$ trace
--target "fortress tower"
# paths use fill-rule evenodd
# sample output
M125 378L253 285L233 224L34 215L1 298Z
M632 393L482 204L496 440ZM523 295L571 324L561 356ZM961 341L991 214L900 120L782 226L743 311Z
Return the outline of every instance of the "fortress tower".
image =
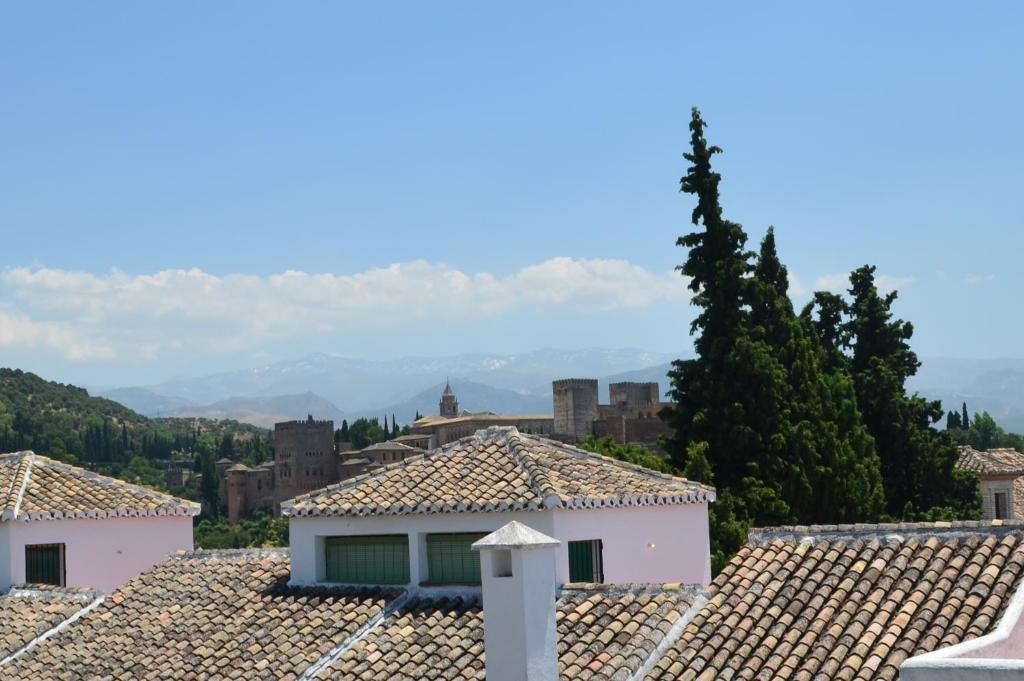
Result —
M459 416L459 407L457 399L448 381L446 379L446 385L441 397L439 404L439 413L441 417L454 418Z
M295 496L324 486L337 480L337 464L334 452L334 423L329 420L316 420L310 415L307 420L289 421L275 424L274 436L275 458L275 499L277 503Z
M598 418L598 381L594 379L562 379L553 382L554 434L568 436L574 439L579 439L592 434L594 421Z

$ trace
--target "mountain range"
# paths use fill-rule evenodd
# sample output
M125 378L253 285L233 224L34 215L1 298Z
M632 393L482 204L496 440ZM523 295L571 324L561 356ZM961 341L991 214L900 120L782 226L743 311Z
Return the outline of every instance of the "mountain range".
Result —
M657 381L665 394L672 355L637 349L590 349L578 350L550 349L507 355L480 353L442 357L409 357L392 360L363 360L322 353L249 369L189 378L179 377L155 385L93 390L97 394L115 400L147 416L198 416L233 419L269 428L276 421L312 416L350 421L361 416L396 416L400 423L411 423L416 413L434 414L446 379L450 379L463 410L508 413L551 413L551 380L569 377L599 378L601 401L607 400L607 383L618 381ZM956 408L966 401L971 412L988 411L1007 431L1024 432L1024 359L976 360L926 356L918 374L909 381L908 388L932 399L941 399L946 410Z
M549 413L551 409L551 381L558 378L587 377L602 379L602 396L607 394L607 381L625 372L653 371L665 390L668 384L662 369L672 355L636 349L591 349L575 350L545 349L527 353L502 355L480 353L440 357L409 357L392 360L361 360L323 353L249 369L189 378L175 378L156 385L92 390L150 416L202 416L214 418L230 418L267 427L280 420L313 416L350 421L361 416L396 416L400 423L411 423L417 411L422 414L436 413L439 396L449 377L463 410L514 413Z

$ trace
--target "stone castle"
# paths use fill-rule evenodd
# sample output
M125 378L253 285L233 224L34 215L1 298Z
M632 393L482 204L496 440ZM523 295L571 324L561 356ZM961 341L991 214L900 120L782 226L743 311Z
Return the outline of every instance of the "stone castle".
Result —
M660 437L670 435L670 431L657 414L672 403L661 402L658 383L622 382L609 385L610 404L600 404L598 381L594 379L561 379L552 383L553 414L504 414L460 411L457 396L447 381L438 404L438 414L420 418L412 424L410 434L356 451L345 450L346 443L334 443L334 421L313 418L277 423L274 429L274 461L251 467L225 460L217 463L227 503L229 520L234 522L258 509L276 511L282 501L444 445L493 426L515 426L519 431L574 443L590 435L601 437L611 436L618 443L638 443L657 450Z
M599 404L597 379L562 379L553 382L553 432L556 437L575 442L589 435L600 437L610 436L618 443L638 443L655 448L660 438L671 434L670 428L658 417L660 411L671 404L660 400L659 384L655 382L622 382L609 384L610 404Z

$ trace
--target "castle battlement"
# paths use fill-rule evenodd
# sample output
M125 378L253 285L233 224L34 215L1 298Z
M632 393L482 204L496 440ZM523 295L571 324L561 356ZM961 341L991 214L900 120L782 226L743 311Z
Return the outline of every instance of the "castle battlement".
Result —
M577 378L568 378L553 381L552 386L555 391L574 389L592 389L596 392L598 384L597 379Z

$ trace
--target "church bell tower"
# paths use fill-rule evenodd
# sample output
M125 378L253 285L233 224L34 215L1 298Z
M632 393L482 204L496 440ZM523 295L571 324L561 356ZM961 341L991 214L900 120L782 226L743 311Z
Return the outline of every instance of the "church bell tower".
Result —
M441 397L439 404L439 412L442 417L453 418L459 416L459 408L457 399L450 385L450 383L446 378L446 385Z

